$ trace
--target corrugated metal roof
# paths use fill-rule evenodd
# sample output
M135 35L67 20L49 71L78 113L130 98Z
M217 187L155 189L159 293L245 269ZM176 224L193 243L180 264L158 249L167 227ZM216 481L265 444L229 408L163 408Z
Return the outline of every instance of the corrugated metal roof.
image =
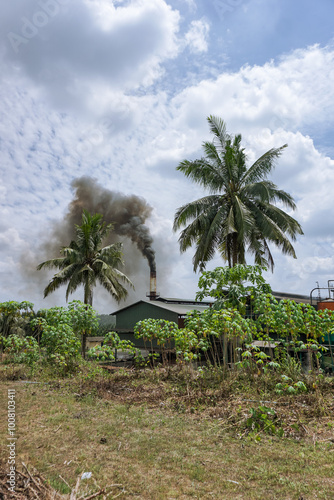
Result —
M166 303L167 302L149 300L149 301L140 300L132 304L113 312L112 314L115 315L120 312L130 308L136 305L141 303L150 305L173 312L179 315L184 315L192 310L203 311L209 308L208 304L195 303L191 304L191 303L187 304L173 303L172 302Z
M140 300L111 313L113 315L130 308L141 303L155 306L175 313L179 315L183 315L187 314L191 310L203 311L207 309L213 302L206 301L201 302L197 302L194 300L189 299L171 298L166 298L160 297L156 300ZM296 294L277 292L272 292L276 299L288 299L293 300L296 302L310 303L310 299L308 296Z
M194 299L174 298L162 297L160 297L155 300L158 302L172 303L187 304L199 304L208 305L214 302L212 301L214 300L201 301L199 302Z
M209 308L209 304L185 304L173 303L169 303L154 301L149 301L149 303L153 305L176 313L179 315L184 315L191 311L192 310L200 311L201 312Z
M272 294L276 299L285 299L292 300L297 303L301 303L310 304L310 296L305 295L282 292L273 291Z

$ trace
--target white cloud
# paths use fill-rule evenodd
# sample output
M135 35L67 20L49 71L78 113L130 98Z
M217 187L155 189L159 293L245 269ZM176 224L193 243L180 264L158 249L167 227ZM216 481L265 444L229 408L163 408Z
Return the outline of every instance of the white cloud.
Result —
M186 33L185 38L186 43L191 51L197 53L203 52L207 52L208 48L209 25L207 21L203 19L197 20L191 22L190 30Z
M215 78L208 78L184 89L166 85L174 80L164 63L172 59L181 65L177 58L188 42L187 56L209 53L209 27L206 21L188 19L183 25L191 28L185 34L179 33L181 21L179 13L162 0L119 2L73 0L59 8L59 13L15 54L6 39L6 53L3 65L8 77L2 83L2 104L0 112L0 165L2 176L0 191L0 207L3 224L1 228L0 270L7 286L0 290L0 300L10 299L7 293L19 290L21 297L39 304L47 276L38 277L32 272L29 283L20 277L20 256L23 251L31 263L36 245L47 233L48 224L63 217L72 198L70 183L74 178L89 174L107 188L145 197L154 208L151 229L157 241L157 260L160 271L159 291L164 295L194 296L198 277L192 273L192 252L179 256L177 236L170 231L176 207L200 196L204 192L174 170L180 160L201 155L201 142L210 138L206 117L210 114L221 115L231 133L242 133L250 162L270 148L289 143L273 176L276 183L296 197L298 209L295 216L303 225L306 234L296 242L297 262L275 252L277 274L268 276L277 289L284 290L285 284L296 291L307 293L316 278L323 280L333 269L334 233L330 215L334 168L334 161L321 152L311 133L319 126L333 130L334 86L334 50L330 47L314 46L296 51L263 65L244 66L237 71L224 70ZM37 7L35 2L17 0L15 11L12 2L1 6L3 13L0 23L7 29L21 33L23 16L32 20ZM107 296L98 292L98 308L104 313L113 308ZM147 289L146 270L137 276L139 297ZM16 247L13 258L6 244L12 240ZM61 291L46 303L62 300ZM218 257L210 266L222 264Z
M192 11L196 11L197 7L196 2L195 0L182 0Z
M118 6L105 2L84 2L77 0L66 2L65 8L59 0L51 0L57 7L56 14L48 16L45 10L37 10L35 2L29 1L6 5L0 24L7 32L7 37L3 39L3 50L6 56L7 70L21 68L36 86L44 90L55 103L67 108L71 107L82 108L88 97L100 85L108 84L109 89L116 89L128 90L150 85L163 73L162 63L167 59L176 57L179 50L177 35L179 27L179 13L171 8L164 0L152 0L148 2L137 0ZM38 12L43 12L47 20L43 26L38 27ZM13 33L25 40L19 46L9 34Z
M180 118L189 124L198 122L203 115L214 114L221 116L227 121L228 126L231 131L247 131L252 127L269 128L274 131L280 128L296 130L310 123L314 124L324 121L332 120L334 108L334 50L329 47L323 48L314 46L307 49L298 50L282 58L278 62L272 61L262 66L247 66L234 73L224 72L216 79L205 80L194 86L188 88L175 97L173 103L178 109Z

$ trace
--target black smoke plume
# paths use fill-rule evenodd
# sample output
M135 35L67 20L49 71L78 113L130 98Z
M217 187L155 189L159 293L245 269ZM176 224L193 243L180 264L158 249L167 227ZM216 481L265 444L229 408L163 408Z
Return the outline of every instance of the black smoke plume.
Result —
M62 219L47 221L44 226L35 237L35 245L31 246L30 251L21 256L20 263L21 272L25 279L25 284L21 291L23 296L34 293L37 297L42 296L42 292L50 279L50 272L44 271L36 271L37 265L46 260L60 257L60 247L68 246L75 237L75 225L81 225L83 208L92 214L100 213L106 223L113 223L114 229L103 244L107 245L119 241L123 242L123 251L125 266L123 271L132 280L136 290L129 289L129 294L126 302L130 303L147 293L149 289L149 275L146 262L148 262L151 273L156 271L155 253L153 249L153 240L146 222L151 216L153 209L144 198L134 195L129 195L108 189L98 183L96 179L88 177L74 179L71 185L73 189L73 196ZM162 236L156 235L154 245L158 249L159 263L159 278L166 291L168 287L168 281L170 277L170 267L177 257L178 252L172 244L167 235ZM103 290L97 289L94 302L102 310L107 310L110 306L110 299L103 298ZM56 299L54 295L61 297L65 292L61 290L45 299L44 307L53 305Z
M75 224L81 224L83 208L92 214L99 213L103 216L104 221L114 225L113 231L114 235L124 236L130 239L137 247L142 254L147 260L151 271L156 271L155 253L152 247L153 241L148 228L145 224L147 218L151 215L152 209L143 198L133 195L128 196L121 193L109 190L99 185L97 181L89 177L82 177L72 181L72 186L75 191L74 199L70 202L68 212L66 216L66 226L69 232L68 236L70 240L74 238L74 230ZM64 226L62 226L61 231L63 236Z

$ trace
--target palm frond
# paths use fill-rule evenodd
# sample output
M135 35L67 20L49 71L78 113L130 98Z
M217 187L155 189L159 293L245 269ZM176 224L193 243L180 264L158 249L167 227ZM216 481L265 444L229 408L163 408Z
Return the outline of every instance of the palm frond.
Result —
M209 116L208 120L213 141L203 143L205 157L198 160L189 161L185 160L178 165L177 170L181 171L189 178L210 191L210 195L182 206L176 210L173 228L175 232L183 227L179 237L180 252L183 252L195 244L196 248L193 259L194 271L198 268L203 269L208 261L213 258L217 249L230 266L238 263L245 263L246 249L254 255L255 262L273 268L274 262L268 245L272 243L279 247L284 253L295 256L294 250L289 238L294 240L298 234L302 234L302 229L298 222L273 204L278 202L293 210L297 208L291 195L279 188L266 178L287 145L271 149L265 153L247 170L245 150L241 146L241 134L232 137L227 133L224 121L214 116Z
M56 259L51 259L42 263L38 265L36 269L39 270L46 268L46 269L61 268L64 262L64 259L62 258L54 258Z
M240 241L244 239L246 234L248 234L251 228L254 224L254 219L252 216L251 212L238 196L234 196L232 203L234 216L235 225L238 229L237 230L238 238Z
M196 272L197 268L203 269L205 267L205 263L213 258L216 250L221 242L221 228L226 225L230 231L234 232L234 228L231 227L231 222L230 218L226 224L226 206L220 206L219 210L212 209L210 213L207 215L200 228L195 224L192 236L197 236L197 248L193 260L194 271ZM188 241L186 235L182 243L188 248L191 240Z
M71 241L70 246L61 248L62 258L48 260L38 265L37 269L48 268L57 268L61 270L55 275L47 286L44 291L44 296L48 295L63 285L67 284L66 295L66 300L68 300L70 294L77 290L79 286L84 286L84 299L85 303L92 304L93 289L96 285L97 278L100 282L110 282L109 290L114 296L116 300L126 295L126 290L123 286L119 284L121 288L117 289L118 280L122 281L128 285L133 286L130 280L116 268L123 264L122 257L122 245L118 243L102 248L102 243L103 239L108 233L113 226L102 222L102 216L99 214L91 215L85 210L82 215L82 225L76 225L76 240Z
M269 173L273 170L276 161L281 155L283 151L287 146L286 144L278 148L273 148L265 153L258 159L255 162L245 173L242 179L242 183L245 184L253 183L265 179Z
M217 172L217 168L209 161L205 157L197 160L192 161L184 160L178 165L177 170L183 172L185 176L189 178L196 183L210 190L214 190L221 185L221 178L219 172Z
M219 205L223 203L223 198L218 195L210 195L184 205L178 209L175 215L173 228L174 232L184 225L189 221L198 217L215 207L218 209Z
M267 203L280 202L287 207L295 211L296 207L295 202L290 194L283 190L279 190L273 182L266 180L261 181L246 185L242 187L241 192L241 197L249 198L253 200L257 200L261 202Z
M211 133L214 135L214 142L217 148L220 153L224 150L226 142L230 137L226 130L226 126L224 121L221 118L211 115L206 119L208 120Z
M292 240L296 240L297 235L303 235L303 231L299 223L291 216L278 207L269 203L264 206L260 205L259 210L264 214L278 226L282 231L290 236Z
M288 233L292 240L295 240L296 234L294 228L301 234L303 233L298 231L302 231L299 224L292 218L276 207L271 206L271 210L267 210L267 212L258 209L258 207L254 207L254 210L258 234L264 239L274 244L285 254L289 255L296 258L295 250L285 233ZM280 219L276 223L275 219ZM296 227L292 220L297 224ZM269 211L271 216L267 215ZM286 221L288 217L289 221Z

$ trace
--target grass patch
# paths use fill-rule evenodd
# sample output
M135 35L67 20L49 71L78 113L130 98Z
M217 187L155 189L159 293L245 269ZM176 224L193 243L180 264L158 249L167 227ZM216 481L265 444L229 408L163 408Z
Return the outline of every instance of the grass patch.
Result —
M94 377L90 377L90 370L83 368L79 375L60 380L38 378L38 384L28 384L19 380L2 382L0 392L1 419L0 423L1 449L6 450L7 436L7 389L16 389L17 463L25 462L39 471L51 486L66 496L75 485L78 476L85 472L92 472L91 478L82 480L80 494L90 494L110 484L123 485L109 497L132 498L155 500L198 498L292 499L331 498L334 487L334 412L333 379L322 381L310 392L292 397L279 397L265 388L260 380L245 392L241 376L236 373L217 378L208 373L203 376L191 370L183 372L176 369L121 371L113 374L96 369ZM284 429L284 438L247 425L252 409L261 405L274 409L276 426ZM1 458L6 461L6 451L2 451Z

